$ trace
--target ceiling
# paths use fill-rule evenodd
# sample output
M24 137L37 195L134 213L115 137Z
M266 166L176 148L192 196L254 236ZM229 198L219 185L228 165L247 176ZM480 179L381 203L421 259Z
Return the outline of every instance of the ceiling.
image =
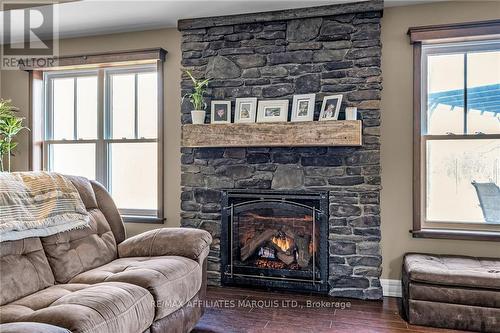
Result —
M303 0L299 1L277 0L270 1L248 0L227 0L223 1L201 0L145 0L141 1L133 0L94 0L66 1L55 6L59 24L59 38L69 38L114 33L145 30L172 27L176 27L178 19L250 13L317 6L350 2L355 2L360 0ZM385 0L385 6L391 6L408 5L434 1ZM22 22L17 21L12 28L13 42L22 40ZM47 39L48 31L39 31L37 35ZM36 7L43 12L50 10L51 6ZM4 12L0 12L0 27L3 27Z

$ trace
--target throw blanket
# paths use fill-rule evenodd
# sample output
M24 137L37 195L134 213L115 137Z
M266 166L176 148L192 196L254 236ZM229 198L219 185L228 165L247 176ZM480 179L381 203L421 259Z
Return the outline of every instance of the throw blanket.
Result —
M0 242L35 237L49 236L61 232L84 227L89 224L90 218L77 190L70 180L60 174L44 172L8 173L0 173Z

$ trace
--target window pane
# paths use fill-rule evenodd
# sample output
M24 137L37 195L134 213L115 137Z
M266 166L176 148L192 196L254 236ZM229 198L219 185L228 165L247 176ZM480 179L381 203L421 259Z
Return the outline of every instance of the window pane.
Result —
M468 133L473 134L480 132L490 134L500 134L500 52L496 52L480 52L468 54L467 77L467 93L468 115Z
M112 99L111 103L112 129L112 138L135 138L135 74L117 74L111 76L112 83L111 90Z
M438 135L445 134L449 132L456 134L463 134L464 128L464 107L463 103L464 97L464 54L458 54L433 55L427 57L428 65L427 93L428 99L428 108L427 112L428 116L428 127L427 134Z
M52 163L51 164L51 171L53 171L69 175L74 175L83 176L91 179L95 179L95 144L51 144L50 147Z
M113 198L120 209L157 209L157 143L114 143L110 145L111 167L111 191Z
M138 75L138 134L139 138L143 137L148 138L156 138L157 136L157 84L157 77L156 73L143 73Z
M427 141L427 210L426 215L428 221L447 222L500 223L500 140L488 139L473 139L465 140Z
M57 79L53 79L53 129L53 139L74 139L74 78L59 78Z
M97 137L97 76L93 76L89 77L77 77L77 112L78 138L89 139L93 139Z

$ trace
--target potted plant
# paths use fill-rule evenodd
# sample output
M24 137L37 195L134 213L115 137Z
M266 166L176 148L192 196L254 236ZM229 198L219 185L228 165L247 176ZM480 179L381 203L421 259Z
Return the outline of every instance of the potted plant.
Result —
M190 101L193 106L194 110L191 111L192 121L193 124L204 124L206 112L205 109L207 105L205 102L203 97L206 91L209 81L209 79L202 80L198 80L194 78L190 71L186 70L186 74L189 76L193 83L193 92L185 94L184 97L188 97Z
M23 118L19 117L16 117L15 113L19 110L11 104L11 100L0 99L0 171L11 171L11 156L14 149L18 143L13 141L14 137L22 130L27 128L22 125ZM5 158L7 161L7 170L5 170L4 162Z

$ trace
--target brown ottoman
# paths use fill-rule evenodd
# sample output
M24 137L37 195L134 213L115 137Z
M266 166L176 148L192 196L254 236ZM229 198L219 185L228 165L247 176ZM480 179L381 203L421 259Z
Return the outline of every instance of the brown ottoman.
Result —
M411 324L483 332L500 332L500 259L445 255L409 253L404 256L402 281L403 287L403 306L408 320Z

